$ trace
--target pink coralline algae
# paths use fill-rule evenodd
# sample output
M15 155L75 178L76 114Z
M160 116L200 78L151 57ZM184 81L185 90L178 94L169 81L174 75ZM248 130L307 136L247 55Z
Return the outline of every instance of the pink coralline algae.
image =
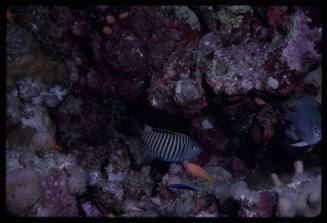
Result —
M201 83L201 78L192 68L194 61L194 57L193 48L187 48L189 49L177 51L169 60L162 73L156 73L152 76L149 91L148 99L151 105L155 108L188 115L193 115L199 113L201 109L207 105L207 103Z
M56 7L53 13L60 23L60 18L65 18L67 31L58 39L58 45L63 44L63 51L67 56L76 55L72 57L70 66L72 75L73 87L77 93L83 92L87 84L92 89L107 95L119 94L132 103L136 102L143 90L145 81L147 77L152 75L149 71L154 71L161 67L166 63L167 59L174 50L181 49L190 42L194 42L198 39L199 33L196 26L197 21L195 16L189 18L187 8L180 15L174 7L151 7L131 6L128 11L128 18L113 24L111 35L104 37L103 34L97 35L93 33L97 30L91 30L86 12L69 9L65 7ZM87 41L91 42L89 48L94 64L87 64L84 55L80 50L81 46L77 42L73 42L72 37L79 38L81 42ZM103 12L97 12L98 19L101 21ZM106 93L105 89L113 87L115 88ZM97 67L95 72L90 73L95 67ZM109 74L107 70L113 70ZM175 17L172 13L176 13ZM68 42L72 44L65 44Z
M266 11L266 14L269 20L269 22L272 26L276 26L280 24L282 20L283 17L286 16L287 12L287 6L269 6Z

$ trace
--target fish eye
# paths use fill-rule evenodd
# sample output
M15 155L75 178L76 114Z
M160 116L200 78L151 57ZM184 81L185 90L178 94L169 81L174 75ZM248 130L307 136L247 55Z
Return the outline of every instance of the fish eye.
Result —
M194 147L193 149L195 152L199 151L199 148L198 147Z
M313 128L313 135L317 137L320 137L321 135L321 130L319 126L318 125L314 125Z

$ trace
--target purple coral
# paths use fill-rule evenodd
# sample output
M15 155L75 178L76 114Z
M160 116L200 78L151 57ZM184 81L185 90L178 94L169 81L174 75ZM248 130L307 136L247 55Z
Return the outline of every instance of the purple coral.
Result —
M288 41L286 46L282 52L283 58L287 63L291 70L295 70L304 72L308 72L313 65L321 62L321 56L320 51L317 47L322 40L322 27L315 27L311 28L310 24L313 20L305 14L307 10L297 9L295 13L292 18L292 27L287 37Z

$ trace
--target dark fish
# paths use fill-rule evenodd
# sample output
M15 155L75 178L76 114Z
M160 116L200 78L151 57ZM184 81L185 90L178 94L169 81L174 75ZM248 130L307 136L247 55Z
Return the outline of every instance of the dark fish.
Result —
M168 185L169 188L178 189L182 189L196 191L198 190L193 187L189 185L181 183L173 183Z
M283 118L287 123L285 130L286 135L294 141L297 141L291 145L295 147L300 147L311 146L317 143L321 140L322 135L321 124L321 115L319 110L318 105L313 96L305 96L299 99L290 101L291 107L285 106L284 105Z
M144 142L152 156L168 162L183 162L191 159L199 154L202 150L199 144L195 140L190 137L186 135L170 131L158 129L146 126L144 131L143 138Z

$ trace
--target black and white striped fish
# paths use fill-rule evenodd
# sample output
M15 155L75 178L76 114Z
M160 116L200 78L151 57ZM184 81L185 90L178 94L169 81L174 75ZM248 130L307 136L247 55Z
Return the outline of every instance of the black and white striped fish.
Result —
M146 126L143 134L143 138L144 142L152 156L168 162L182 162L187 161L198 155L202 150L200 146L195 140L190 137L186 135L166 130L158 129Z

